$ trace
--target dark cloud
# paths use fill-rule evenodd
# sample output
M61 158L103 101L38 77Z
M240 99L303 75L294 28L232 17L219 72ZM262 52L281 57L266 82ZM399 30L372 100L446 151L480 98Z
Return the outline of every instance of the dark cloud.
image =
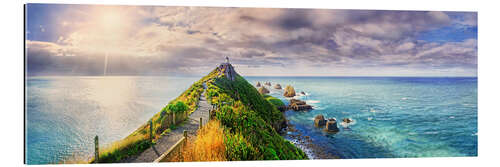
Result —
M309 11L302 9L288 9L282 16L278 18L277 23L280 27L286 30L293 30L301 28L309 28L313 26L313 24L311 20L307 17L307 15Z

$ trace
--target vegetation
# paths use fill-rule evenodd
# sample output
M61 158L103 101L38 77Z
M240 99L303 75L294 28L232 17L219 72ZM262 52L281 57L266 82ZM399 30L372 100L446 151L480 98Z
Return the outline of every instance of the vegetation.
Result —
M217 106L214 117L218 120L224 129L226 156L226 160L262 160L293 159L307 159L307 156L299 149L279 135L277 131L281 129L285 119L283 114L274 106L279 105L285 105L279 99L269 96L263 96L249 83L241 76L236 76L234 82L221 75L216 75L212 78L207 80L207 96L212 104ZM195 140L211 140L200 137ZM204 146L208 148L213 147L209 145Z
M285 104L279 99L275 97L268 95L263 95L263 96L268 102L277 107L280 106L285 106Z
M151 141L149 134L149 123L144 124L131 134L122 140L113 143L100 151L99 162L117 162L129 156L141 153L155 143L158 138L167 133L177 125L171 124L174 114L176 120L180 118L185 119L188 114L196 110L199 99L205 85L207 100L217 106L213 114L213 118L210 122L197 132L196 138L190 140L183 150L181 156L173 159L175 161L212 161L235 160L250 160L307 159L306 155L299 149L279 135L278 131L283 128L285 121L284 115L275 107L284 105L283 101L268 95L262 95L242 77L237 75L233 81L226 78L223 71L215 70L195 83L178 97L170 102L158 113L149 120L153 125L153 134Z
M121 140L112 143L103 148L100 148L99 155L99 163L110 163L117 162L129 156L139 154L154 144L158 138L167 133L177 125L172 124L173 114L176 114L175 118L176 122L182 122L182 120L186 119L188 114L196 110L199 99L203 90L203 79L195 83L178 97L170 102L158 113L153 116L148 122L144 124L127 137ZM150 128L149 121L152 121L153 125L153 133L152 140L150 140L149 130ZM95 158L92 158L88 163L93 163Z
M224 129L221 125L219 121L215 120L210 120L207 124L197 131L197 135L195 139L190 139L187 143L181 154L172 158L171 161L188 161L186 162L195 161L226 161L226 146L224 142L225 134Z

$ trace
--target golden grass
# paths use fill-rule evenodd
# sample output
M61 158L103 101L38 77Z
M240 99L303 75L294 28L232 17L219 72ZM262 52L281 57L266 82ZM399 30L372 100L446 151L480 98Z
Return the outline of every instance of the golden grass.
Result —
M180 156L176 156L172 158L172 161L182 161L186 162L195 161L226 161L226 153L224 141L224 129L221 125L220 121L216 120L211 120L204 126L198 130L197 135L194 139L188 140L186 145L182 151Z
M110 144L103 148L100 148L99 153L100 157L103 156L107 156L105 155L110 154L117 150L121 150L141 140L147 139L149 138L149 134L145 135L139 135L129 136L122 140L117 141Z

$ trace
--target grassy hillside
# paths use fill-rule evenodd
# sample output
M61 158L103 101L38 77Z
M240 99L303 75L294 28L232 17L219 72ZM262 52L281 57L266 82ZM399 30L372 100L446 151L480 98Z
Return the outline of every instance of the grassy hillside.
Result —
M226 160L263 160L294 159L307 159L306 155L299 149L279 135L277 131L285 126L284 114L275 108L284 104L278 99L267 95L263 96L249 83L242 77L237 74L233 82L226 78L223 70L214 70L195 83L178 97L170 102L149 120L153 122L153 141L149 141L149 123L144 124L127 137L100 150L99 162L118 162L127 157L141 153L152 145L164 134L169 132L175 125L170 124L172 112L178 115L188 114L196 110L199 99L203 90L203 82L207 87L207 100L218 107L213 114L213 119L202 129L198 131L198 136L183 151L184 158L175 157L175 161L203 161Z
M225 137L225 159L230 160L252 160L307 159L307 157L302 151L278 134L277 130L283 128L285 121L284 115L273 105L281 105L276 98L268 96L264 97L249 83L242 77L237 75L234 81L227 79L222 73L219 75L212 75L218 71L214 70L209 76L206 83L208 87L207 90L207 96L211 103L217 105L218 107L214 114L215 121L219 123L208 124L212 126L220 125L223 130L223 134ZM210 139L198 138L192 142L203 141L210 141ZM212 146L208 145L205 147L210 148ZM206 133L202 131L198 134ZM206 152L211 152L208 148ZM197 151L202 150L198 147ZM204 160L202 158L197 160ZM271 104L268 100L272 101Z

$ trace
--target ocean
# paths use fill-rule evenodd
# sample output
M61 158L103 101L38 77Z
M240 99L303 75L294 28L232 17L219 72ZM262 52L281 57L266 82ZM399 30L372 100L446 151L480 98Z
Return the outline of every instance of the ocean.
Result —
M98 134L100 146L104 146L112 142L126 137L164 107L170 101L177 97L200 77L139 77L117 76L115 77L29 77L26 81L26 105L25 110L26 122L26 140L25 157L28 164L62 163L66 160L86 158L94 153L94 137Z
M303 112L286 111L286 116L300 133L311 137L314 143L322 146L329 152L344 158L440 157L461 156L477 156L477 78L436 78L384 77L245 77L252 85L259 81L269 81L273 83L280 83L283 87L289 84L295 87L297 92L305 91L306 95L297 97L314 106L314 110ZM125 137L145 122L171 100L175 98L200 77L141 77L117 76L115 77L27 77L26 82L26 132L26 159L28 164L37 164L58 163L73 157L89 157L93 152L93 138L98 134L101 146ZM351 118L356 122L345 128L339 124L340 132L333 134L324 132L313 125L313 118L318 114L322 114L329 118ZM282 96L282 91L270 88L271 94L287 102L287 99Z
M287 85L293 85L297 92L305 91L306 95L294 97L305 101L313 106L313 110L305 112L286 111L286 116L302 136L310 136L314 144L321 146L330 153L343 158L387 158L420 157L454 157L477 156L478 135L477 122L477 78L442 77L444 78L430 77L426 78L422 77L246 77L253 85L258 81L268 81L281 84L283 88ZM335 134L325 132L321 129L314 127L313 120L317 114L321 114L328 118L337 118L340 131ZM288 99L284 98L281 90L271 89L271 95L281 99L287 103ZM351 118L355 122L345 127L340 124L343 118Z

